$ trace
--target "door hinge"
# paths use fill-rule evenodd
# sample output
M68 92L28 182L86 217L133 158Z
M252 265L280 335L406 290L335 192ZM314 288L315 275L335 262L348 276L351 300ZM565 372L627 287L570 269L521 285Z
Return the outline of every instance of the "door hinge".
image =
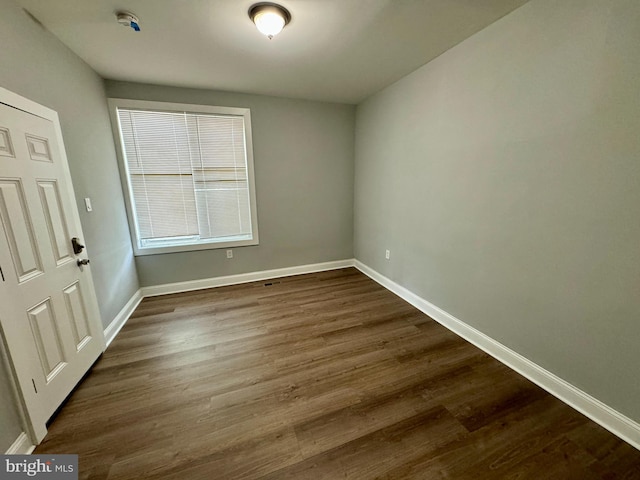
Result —
M35 383L34 379L32 379L32 383L34 388L34 390L36 394L38 393Z
M1 265L0 267L0 275L2 279L3 282L5 282L5 279L2 269Z

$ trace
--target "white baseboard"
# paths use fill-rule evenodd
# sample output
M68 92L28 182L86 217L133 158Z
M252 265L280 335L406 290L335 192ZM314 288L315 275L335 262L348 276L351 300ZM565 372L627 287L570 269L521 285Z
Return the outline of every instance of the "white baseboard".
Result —
M26 433L22 432L15 441L4 454L11 455L27 455L32 453L35 448L31 441Z
M106 347L108 347L125 324L126 322L137 307L143 298L142 289L139 289L124 306L104 331L104 334L106 343Z
M233 275L167 284L145 287L141 287L143 297L156 296L224 286L234 285L275 278L326 271L355 266L355 259L347 259L343 260L276 269Z
M605 404L488 336L379 273L356 259L355 267L375 281L417 308L453 332L468 341L550 393L633 446L640 450L640 424L625 416Z

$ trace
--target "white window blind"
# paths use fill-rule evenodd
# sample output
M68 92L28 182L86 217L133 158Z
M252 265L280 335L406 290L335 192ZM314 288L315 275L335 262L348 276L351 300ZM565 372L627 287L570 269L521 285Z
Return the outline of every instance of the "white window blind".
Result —
M123 157L129 183L130 201L135 219L139 249L177 245L240 241L253 239L250 186L244 116L168 111L155 111L117 107L117 113Z

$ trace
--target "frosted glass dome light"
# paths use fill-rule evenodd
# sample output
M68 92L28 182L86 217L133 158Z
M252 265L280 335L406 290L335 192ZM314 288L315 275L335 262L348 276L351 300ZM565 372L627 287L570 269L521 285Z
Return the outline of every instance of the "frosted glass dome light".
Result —
M291 17L290 13L284 8L276 4L268 3L260 3L252 6L249 10L249 16L256 26L259 31L270 39L282 31L282 30L290 21Z

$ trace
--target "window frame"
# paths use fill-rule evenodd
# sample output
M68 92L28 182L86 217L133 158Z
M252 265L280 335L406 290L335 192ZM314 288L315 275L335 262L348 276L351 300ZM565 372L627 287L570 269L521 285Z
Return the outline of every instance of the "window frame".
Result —
M116 148L120 176L130 230L134 256L140 256L193 251L221 249L248 246L254 246L259 244L257 210L251 118L250 109L246 108L148 101L117 98L108 98L108 104L110 117ZM152 112L193 113L240 116L244 117L245 141L245 148L246 154L252 238L243 240L202 242L178 245L141 247L140 234L133 198L133 192L124 152L124 145L120 128L118 114L118 108L152 111Z

